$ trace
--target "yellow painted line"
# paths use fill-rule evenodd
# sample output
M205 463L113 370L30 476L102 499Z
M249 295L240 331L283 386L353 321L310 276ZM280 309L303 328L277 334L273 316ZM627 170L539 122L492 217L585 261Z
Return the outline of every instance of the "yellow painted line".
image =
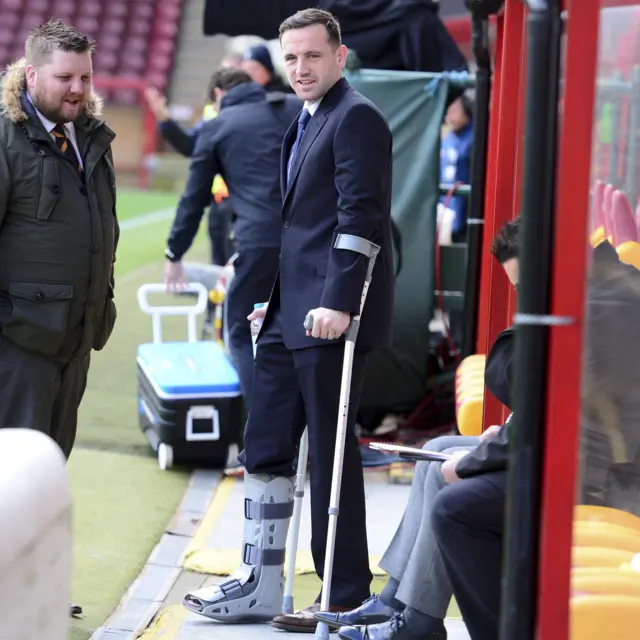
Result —
M187 611L185 608L179 605L174 605L164 610L154 621L151 625L139 638L139 640L176 640L180 633L184 621L186 617Z
M191 557L207 547L206 546L227 503L237 479L232 477L225 477L219 484L205 516L185 552L183 562L183 568L187 569L191 569L190 562Z
M205 515L196 533L185 552L182 564L184 569L204 574L225 576L235 572L240 562L240 547L233 549L226 549L212 548L208 546L209 541L228 502L236 482L242 481L232 477L227 477L221 481ZM316 573L311 551L298 549L295 573L299 575ZM378 565L382 556L370 556L370 567L373 574L379 576L387 575Z
M240 562L240 553L239 548L231 549L202 548L193 552L189 557L187 562L189 570L204 574L226 576L236 570ZM310 550L297 550L295 571L296 575L315 574L315 568ZM387 574L378 566L382 556L370 556L370 569L375 576L383 576Z

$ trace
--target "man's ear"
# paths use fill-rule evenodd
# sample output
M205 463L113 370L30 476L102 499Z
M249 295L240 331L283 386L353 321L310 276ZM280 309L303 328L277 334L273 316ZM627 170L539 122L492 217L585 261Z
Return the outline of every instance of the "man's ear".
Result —
M33 89L35 86L37 75L37 71L34 65L29 64L26 67L25 71L27 87Z
M344 44L339 47L338 52L338 61L341 68L345 66L347 58L348 52L348 48Z

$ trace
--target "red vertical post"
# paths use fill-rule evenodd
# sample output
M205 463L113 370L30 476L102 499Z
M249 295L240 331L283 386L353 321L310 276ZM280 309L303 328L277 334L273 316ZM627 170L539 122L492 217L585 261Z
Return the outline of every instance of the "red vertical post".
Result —
M522 93L522 64L525 41L525 14L524 3L520 0L506 0L504 14L497 19L495 69L491 105L487 176L485 199L485 223L482 252L477 353L484 353L499 333L511 324L509 311L511 291L505 275L498 270L490 249L492 239L502 223L516 216L518 204L516 200L520 158L520 146L518 142L522 126L523 111L518 107ZM501 424L503 416L503 406L492 396L485 392L484 415L484 425Z
M583 331L586 277L588 265L588 224L599 17L599 0L565 0L567 41L564 113L560 134L551 302L551 313L555 316L572 317L576 321L572 325L553 327L550 331L542 506L541 517L541 548L539 576L538 640L566 640L569 636L569 613L572 535L580 420Z

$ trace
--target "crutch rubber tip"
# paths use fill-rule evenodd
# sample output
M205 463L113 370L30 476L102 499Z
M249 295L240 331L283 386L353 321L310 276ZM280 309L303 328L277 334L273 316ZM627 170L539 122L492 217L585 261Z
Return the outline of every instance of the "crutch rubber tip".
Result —
M284 596L283 603L282 611L282 615L289 615L294 613L294 601L293 596Z
M327 624L323 622L318 622L315 633L314 638L317 640L329 640L330 634L329 628Z

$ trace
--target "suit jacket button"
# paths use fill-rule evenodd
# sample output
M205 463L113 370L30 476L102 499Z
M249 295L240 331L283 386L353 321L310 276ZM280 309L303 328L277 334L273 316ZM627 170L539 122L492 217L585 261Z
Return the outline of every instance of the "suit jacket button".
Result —
M285 229L289 228L290 224L287 220L285 223L284 221L284 225L283 225Z
M45 299L45 294L41 291L37 291L39 292L36 292L34 297L36 301L44 301Z

